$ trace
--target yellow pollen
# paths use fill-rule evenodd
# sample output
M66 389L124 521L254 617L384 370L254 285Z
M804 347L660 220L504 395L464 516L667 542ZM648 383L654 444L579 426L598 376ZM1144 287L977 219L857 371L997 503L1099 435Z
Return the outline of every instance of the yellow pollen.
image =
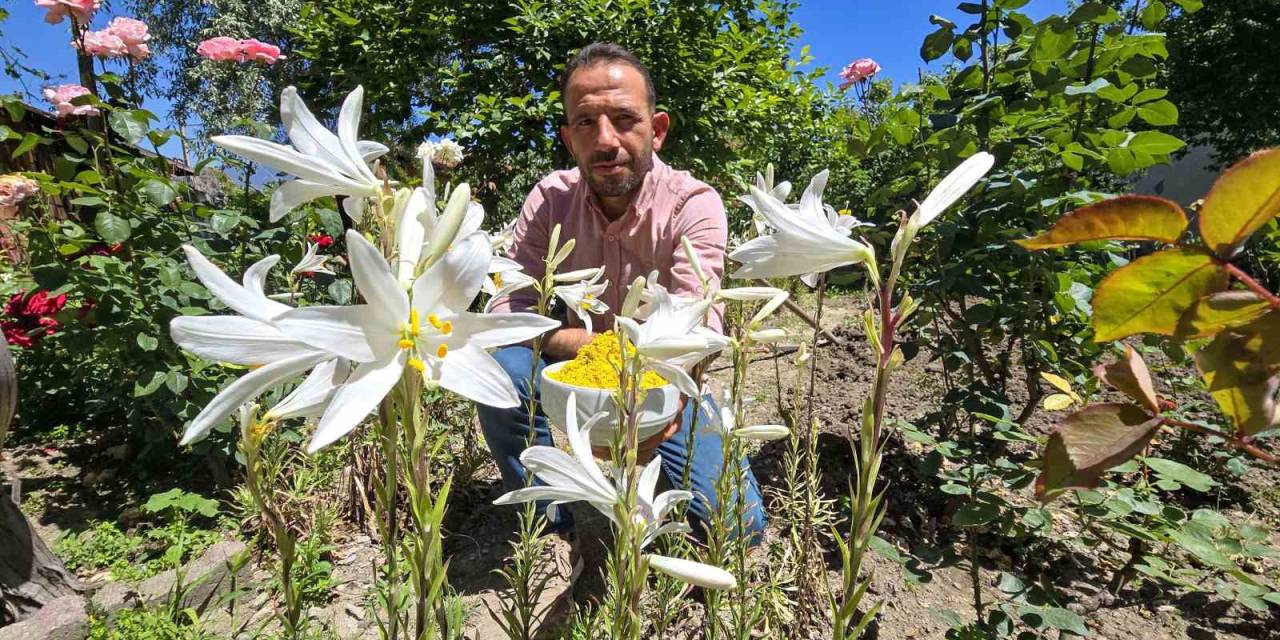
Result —
M439 318L436 314L433 313L428 315L428 323L433 327L437 329L441 329L441 322Z
M419 335L419 314L417 309L411 309L410 313L409 328L409 333L414 336Z
M575 386L603 389L618 389L619 377L618 371L623 361L618 339L614 331L610 330L599 334L589 343L580 348L575 357L556 372L549 374L551 378ZM640 389L651 389L668 384L666 380L653 371L646 371L643 376ZM627 355L634 356L634 347L628 344Z
M585 300L578 305L584 310L590 310L590 302L586 300Z
M406 364L421 373L425 370L425 365L423 361L417 358L410 358Z
M438 358L444 358L448 352L448 348L447 344L441 344L437 349L436 353Z
M444 321L439 329L442 333L447 335L452 333L453 326L451 321Z
M401 350L402 349L408 349L412 348L415 344L413 340L407 339L400 339L398 343Z
M499 289L503 287L503 282L501 277L499 273L495 273L492 277L493 282L495 286Z

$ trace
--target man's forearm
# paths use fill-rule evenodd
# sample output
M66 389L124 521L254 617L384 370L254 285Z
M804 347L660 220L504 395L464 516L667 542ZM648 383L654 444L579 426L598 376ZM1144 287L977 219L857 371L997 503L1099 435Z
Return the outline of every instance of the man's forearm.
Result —
M591 341L595 335L584 328L578 327L565 327L548 334L544 341L542 350L547 357L556 360L565 360L572 359L581 347Z

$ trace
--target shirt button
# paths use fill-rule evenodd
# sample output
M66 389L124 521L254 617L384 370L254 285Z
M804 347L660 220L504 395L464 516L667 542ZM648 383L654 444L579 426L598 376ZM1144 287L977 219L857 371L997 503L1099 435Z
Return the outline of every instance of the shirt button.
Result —
M616 236L614 235L609 235L607 239L608 239L609 242L616 242L617 240Z

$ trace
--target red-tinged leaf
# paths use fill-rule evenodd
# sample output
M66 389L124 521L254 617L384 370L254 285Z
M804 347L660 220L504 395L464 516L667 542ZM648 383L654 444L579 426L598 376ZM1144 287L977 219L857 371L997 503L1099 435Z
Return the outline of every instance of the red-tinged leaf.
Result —
M1173 334L1182 315L1200 298L1223 289L1227 281L1226 273L1211 255L1197 249L1175 247L1139 258L1112 273L1098 286L1093 301L1093 324L1096 342L1107 342L1139 333Z
M1230 168L1219 177L1206 197L1199 214L1199 227L1206 244L1220 256L1227 257L1253 233L1280 213L1280 148L1255 153Z
M1221 411L1231 419L1237 432L1242 435L1252 435L1275 427L1280 419L1277 409L1276 395L1280 388L1280 367L1273 363L1268 365L1266 360L1279 351L1280 333L1240 333L1229 331L1220 334L1209 344L1196 354L1196 362L1208 390L1218 404Z
M1267 313L1271 308L1267 301L1251 291L1233 290L1213 294L1199 300L1181 316L1175 334L1177 338L1184 339L1210 337L1223 331L1250 323Z
M1050 230L1032 238L1016 242L1030 251L1066 246L1082 242L1101 240L1151 240L1172 244L1182 235L1188 224L1187 217L1179 204L1167 199L1151 196L1126 195L1104 201L1078 209L1060 218Z
M1125 356L1110 364L1100 364L1094 370L1097 377L1128 396L1151 413L1157 415L1160 411L1159 399L1154 389L1154 385L1147 366L1139 354L1130 346L1126 345Z
M1161 424L1158 418L1152 417L1140 407L1131 404L1110 403L1089 406L1064 419L1050 436L1042 461L1042 470L1034 486L1038 499L1047 504L1067 489L1094 488L1107 470L1124 462L1141 452L1155 435Z

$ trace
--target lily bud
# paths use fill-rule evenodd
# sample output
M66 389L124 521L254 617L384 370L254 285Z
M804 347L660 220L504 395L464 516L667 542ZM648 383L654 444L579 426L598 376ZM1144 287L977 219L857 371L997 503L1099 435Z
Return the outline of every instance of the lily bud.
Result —
M602 268L597 267L595 268L589 268L572 271L561 274L557 273L553 277L554 282L576 282L584 280L590 280L596 277L602 272Z
M866 309L863 313L863 317L864 331L868 341L872 348L873 352L878 358L882 353L882 345L880 339L879 331L876 325L876 319L874 310L870 309Z
M752 341L758 343L773 343L786 338L787 334L785 330L777 328L766 329L748 332L748 338Z
M470 189L468 183L460 183L451 193L445 209L435 229L426 253L426 266L433 264L445 253L452 244L465 217L470 201Z
M758 310L753 316L750 322L754 325L762 321L768 317L782 305L789 298L789 293L784 291L775 289L776 294Z
M562 262L568 258L576 244L576 239L571 238L561 246L547 267L554 271Z
M756 425L737 429L732 432L734 436L744 440L761 441L769 441L781 439L788 437L790 433L789 429L783 425Z
M546 257L546 260L550 261L559 247L558 246L561 229L561 224L556 224L552 230L548 246L548 253Z
M710 589L733 589L738 585L733 575L721 568L693 561L651 554L645 557L650 567L660 572L692 585Z
M641 301L645 289L646 281L645 276L636 276L629 288L621 308L618 314L625 317L630 317L634 315Z
M689 262L697 278L705 289L709 281L703 269L694 247L688 237L681 235L681 242L686 258Z

